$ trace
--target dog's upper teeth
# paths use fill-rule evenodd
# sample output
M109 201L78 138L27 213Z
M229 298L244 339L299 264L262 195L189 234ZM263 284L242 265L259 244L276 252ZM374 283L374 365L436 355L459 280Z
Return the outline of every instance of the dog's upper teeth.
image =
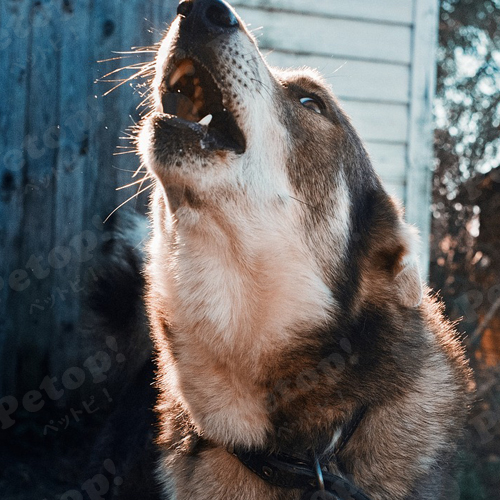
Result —
M181 62L174 72L172 74L170 78L169 83L170 87L173 87L183 76L187 75L191 76L195 74L195 69L193 64L190 61L186 60Z
M207 126L211 123L213 116L210 114L208 114L198 122L200 125Z

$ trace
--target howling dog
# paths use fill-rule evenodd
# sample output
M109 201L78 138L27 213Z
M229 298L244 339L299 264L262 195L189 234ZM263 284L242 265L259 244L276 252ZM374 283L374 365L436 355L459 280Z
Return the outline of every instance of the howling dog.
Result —
M229 500L359 499L363 500L450 499L456 494L450 468L467 411L469 375L463 352L452 326L443 317L440 306L420 282L415 231L403 221L401 210L384 189L357 134L322 78L313 70L280 70L267 66L253 38L233 9L224 0L188 0L180 2L177 15L158 51L153 88L155 109L143 120L138 138L140 155L155 183L151 209L153 226L147 271L147 304L157 360L159 433L157 441L161 454L157 471L164 499Z

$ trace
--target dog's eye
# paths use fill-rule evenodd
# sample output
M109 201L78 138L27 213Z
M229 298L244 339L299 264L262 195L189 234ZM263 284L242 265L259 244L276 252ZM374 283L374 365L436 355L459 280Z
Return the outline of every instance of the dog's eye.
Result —
M318 100L311 97L304 97L300 99L301 104L305 107L314 111L319 114L322 114L323 106Z

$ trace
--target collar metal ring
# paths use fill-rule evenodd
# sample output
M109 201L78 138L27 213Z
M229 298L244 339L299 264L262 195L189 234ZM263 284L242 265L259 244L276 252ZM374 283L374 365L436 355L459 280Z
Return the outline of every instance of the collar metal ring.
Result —
M320 491L325 491L325 486L324 481L323 474L320 463L318 459L316 459L315 462L314 467L314 471L316 475L316 478L318 485Z

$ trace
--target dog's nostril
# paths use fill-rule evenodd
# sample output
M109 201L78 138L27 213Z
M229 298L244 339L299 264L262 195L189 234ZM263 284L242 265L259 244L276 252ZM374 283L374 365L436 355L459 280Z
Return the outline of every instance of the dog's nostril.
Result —
M216 2L209 6L206 12L206 17L209 22L216 26L224 28L230 28L238 26L238 22L236 18L232 12L221 2Z
M182 17L188 17L191 12L193 8L193 3L194 2L185 0L186 1L181 1L177 9L177 14Z

